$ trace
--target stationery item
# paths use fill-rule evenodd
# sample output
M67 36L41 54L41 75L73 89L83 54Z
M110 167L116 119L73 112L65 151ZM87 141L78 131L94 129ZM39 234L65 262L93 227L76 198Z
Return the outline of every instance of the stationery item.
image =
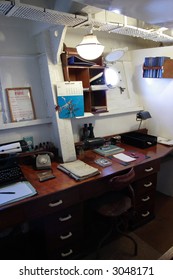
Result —
M114 155L112 156L124 162L128 163L132 161L135 161L136 159L137 158L133 157L127 155L123 153L118 153L120 154Z
M34 195L37 193L34 187L27 181L21 181L23 182L19 182L7 185L1 188L0 189L0 206L5 205L9 203L15 202L23 199Z
M173 146L173 139L169 139L161 137L158 137L157 139L157 143L163 144L169 146Z
M119 153L124 151L124 148L118 147L120 146L112 145L104 145L100 147L93 150L95 152L103 156L107 156Z
M93 167L80 160L76 160L71 162L59 164L57 167L59 169L63 171L69 175L71 177L78 181L81 180L83 180L89 178L98 174L100 174L100 171L96 168Z

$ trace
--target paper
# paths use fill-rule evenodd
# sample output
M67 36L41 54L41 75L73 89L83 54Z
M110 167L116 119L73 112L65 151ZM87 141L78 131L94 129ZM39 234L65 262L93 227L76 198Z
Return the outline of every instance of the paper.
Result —
M123 153L120 153L116 155L113 155L113 157L125 162L129 162L137 160L133 157L131 157Z
M84 104L83 89L82 82L80 81L76 81L72 82L59 82L57 87L58 91L57 101L58 105L59 118L65 119L68 118L72 118L80 116L84 116Z
M167 139L162 137L158 137L157 140L158 143L170 146L173 146L173 140L171 139Z
M13 143L5 145L0 146L0 154L11 153L16 153L17 151L17 153L22 151L21 145L20 142L17 142Z
M27 181L23 181L21 182L13 183L0 188L0 206L20 200L34 195L37 193L33 186Z

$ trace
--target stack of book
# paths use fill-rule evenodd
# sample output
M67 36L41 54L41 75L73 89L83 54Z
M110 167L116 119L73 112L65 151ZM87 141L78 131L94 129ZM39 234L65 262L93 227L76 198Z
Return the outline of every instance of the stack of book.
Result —
M161 57L145 57L144 65L144 69L143 76L145 78L162 78L163 71L163 67L165 60L170 59L170 57L163 56Z

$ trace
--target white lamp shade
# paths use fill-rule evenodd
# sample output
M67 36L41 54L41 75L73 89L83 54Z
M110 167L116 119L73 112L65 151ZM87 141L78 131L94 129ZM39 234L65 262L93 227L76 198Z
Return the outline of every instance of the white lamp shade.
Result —
M93 60L97 58L102 55L104 48L104 46L98 41L96 36L92 34L88 34L87 36L86 34L80 44L78 44L76 48L79 55L83 58L87 60Z

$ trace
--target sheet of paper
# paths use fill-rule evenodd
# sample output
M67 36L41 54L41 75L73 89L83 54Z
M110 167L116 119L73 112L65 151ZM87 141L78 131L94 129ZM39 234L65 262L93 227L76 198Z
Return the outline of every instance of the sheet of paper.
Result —
M133 157L131 157L123 153L119 153L115 155L113 155L113 157L125 162L129 162L137 160Z
M157 140L158 143L170 146L173 146L173 140L171 139L167 139L162 137L158 137Z
M13 202L20 200L33 195L37 193L33 186L27 181L23 181L21 182L13 183L0 188L0 206Z
M21 152L22 151L20 142L17 142L13 143L5 145L0 146L0 154L11 153L17 152Z

